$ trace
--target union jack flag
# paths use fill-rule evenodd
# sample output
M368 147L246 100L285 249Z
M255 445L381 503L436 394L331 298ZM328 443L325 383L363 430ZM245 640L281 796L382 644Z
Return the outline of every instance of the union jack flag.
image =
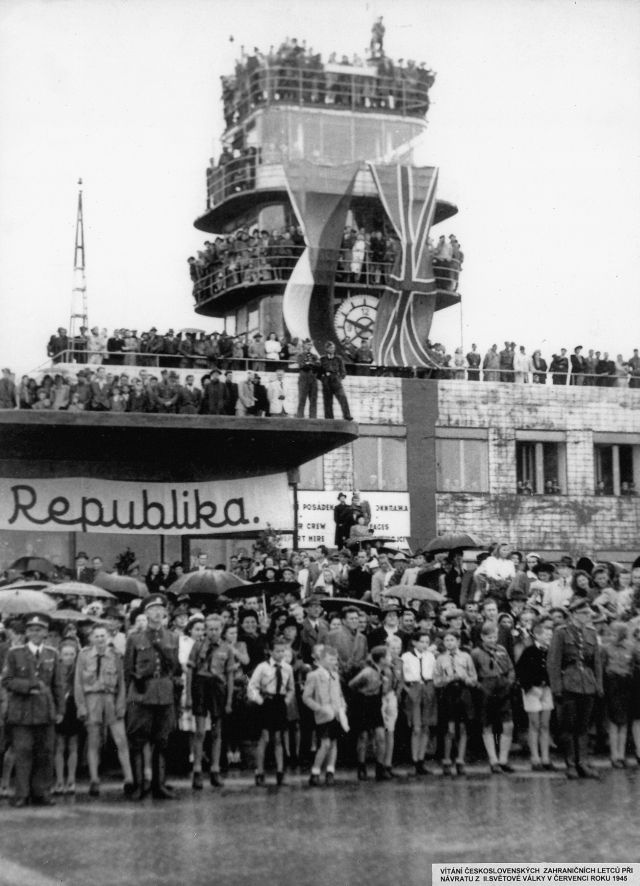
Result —
M398 236L401 248L379 304L372 344L376 363L389 366L433 366L426 347L436 303L437 288L427 244L428 236L435 212L438 169L434 167L384 166L369 163L370 168L384 208Z

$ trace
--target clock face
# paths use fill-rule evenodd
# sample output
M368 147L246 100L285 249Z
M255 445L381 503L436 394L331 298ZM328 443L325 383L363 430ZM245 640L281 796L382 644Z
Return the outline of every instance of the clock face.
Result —
M362 345L363 337L371 341L374 327L379 299L375 296L366 294L358 294L344 299L336 311L334 319L337 335L343 342L348 340L358 346Z

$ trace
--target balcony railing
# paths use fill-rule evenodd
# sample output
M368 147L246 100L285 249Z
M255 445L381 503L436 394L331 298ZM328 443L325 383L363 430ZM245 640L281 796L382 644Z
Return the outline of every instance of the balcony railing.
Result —
M194 284L193 292L197 305L235 288L271 284L288 280L304 248L299 246L282 247L267 247L265 254L253 257L240 254L231 261L225 261L205 272ZM352 259L350 250L342 249L339 254L335 283L339 287L381 288L385 286L394 264L393 260L375 261L369 255L361 262ZM461 263L455 259L445 263L434 257L432 261L437 286L439 290L455 293L458 287Z
M395 68L392 74L379 73L379 68L370 66L354 68L339 64L308 64L303 66L283 62L272 66L265 65L251 71L244 70L236 77L223 79L223 107L226 126L231 129L257 108L282 104L323 108L353 112L374 112L424 118L430 105L429 90L435 79L433 72L418 68Z

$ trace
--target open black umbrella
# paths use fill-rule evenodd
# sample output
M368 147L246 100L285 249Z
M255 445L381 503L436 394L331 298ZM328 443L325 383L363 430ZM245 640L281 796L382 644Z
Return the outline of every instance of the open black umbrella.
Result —
M24 556L17 559L9 568L23 574L37 572L43 575L50 575L55 571L55 567L53 563L44 557L32 556Z
M127 600L146 597L149 593L146 585L142 582L130 576L122 576L117 574L101 571L94 577L93 584L110 592L119 599Z
M188 595L208 596L217 598L221 595L228 596L233 589L254 585L237 576L222 570L206 569L201 571L184 574L169 586L169 592L177 596ZM262 591L255 591L245 596L259 595Z
M396 540L392 537L370 536L364 536L350 539L345 542L347 548L353 551L358 550L364 545L372 546L372 545L379 548L388 543Z
M481 548L485 547L484 543L474 535L466 533L461 533L457 534L445 534L431 539L426 546L421 549L426 553L438 553L447 552L458 549L473 548Z
M335 597L321 598L322 608L327 612L332 612L341 611L344 607L353 606L366 613L381 613L380 606L369 602L351 598Z

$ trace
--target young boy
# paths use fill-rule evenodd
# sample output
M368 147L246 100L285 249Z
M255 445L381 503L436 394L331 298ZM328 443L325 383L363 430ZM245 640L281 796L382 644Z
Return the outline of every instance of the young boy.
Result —
M284 783L284 765L283 736L288 727L287 706L293 699L295 691L292 667L284 660L288 647L287 641L279 637L274 640L270 660L259 663L250 679L247 690L248 699L260 706L260 722L261 732L256 751L256 761L255 782L257 786L265 785L264 762L266 748L272 742L276 764L276 778L278 787Z
M341 688L338 670L338 655L336 650L329 646L317 645L314 649L314 656L319 666L307 675L302 698L305 705L313 711L319 745L313 762L309 782L310 786L319 786L322 767L326 763L325 781L328 786L334 784L335 770L337 754L337 742L341 727L348 727L346 716L346 705Z
M547 654L553 632L553 623L550 617L539 619L533 626L534 643L525 648L517 663L516 670L522 691L524 711L528 714L529 728L529 746L533 771L554 770L549 758L550 736L550 718L554 705L547 670Z
M465 775L465 757L467 741L467 725L473 717L473 702L470 689L477 684L477 675L471 656L468 652L460 650L460 636L454 629L447 629L443 637L444 651L437 659L434 671L434 685L440 692L438 705L442 730L446 730L444 740L444 754L442 762L443 775L448 776L452 774L452 752L453 746L457 739L456 771L457 775Z
M481 709L480 714L483 740L493 774L510 773L514 771L508 761L513 732L513 724L510 694L515 680L515 671L507 651L498 644L498 626L492 620L483 625L481 632L481 645L473 649L471 654L477 673L480 692ZM499 749L496 755L495 735L499 735Z
M212 739L210 781L211 787L223 787L220 772L220 758L222 742L222 719L225 713L231 713L232 707L235 669L235 660L231 646L222 640L223 620L219 614L209 614L205 620L205 635L203 640L193 646L188 660L185 699L186 710L192 709L195 716L195 729L193 750L194 756L192 779L193 790L202 790L202 766L203 748L208 718L210 719Z
M389 780L390 776L384 768L385 733L382 712L382 698L384 690L384 667L388 662L386 646L375 646L370 653L370 664L366 665L348 684L353 693L353 719L356 725L358 738L357 743L358 779L362 781L367 780L366 754L369 737L373 735L375 747L376 767L376 781Z
M417 629L411 639L412 650L402 655L403 677L405 688L405 712L411 732L411 747L412 759L417 775L428 775L424 760L429 738L429 728L437 722L437 705L433 677L436 658L429 649L430 643L430 634L424 629Z

